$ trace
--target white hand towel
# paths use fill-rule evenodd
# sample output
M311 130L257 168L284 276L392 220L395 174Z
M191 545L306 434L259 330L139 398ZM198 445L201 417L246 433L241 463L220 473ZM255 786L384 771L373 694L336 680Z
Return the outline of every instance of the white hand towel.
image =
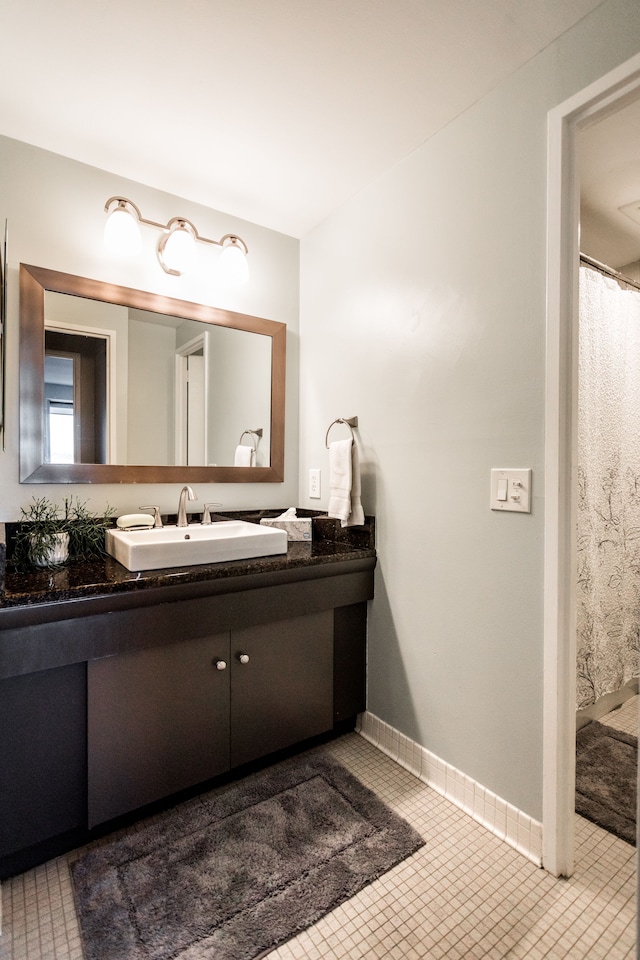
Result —
M330 481L330 495L328 511L328 516L333 518L340 519L342 526L360 525L364 524L364 514L360 500L361 486L358 454L356 444L350 439L330 443L329 451Z
M255 451L252 446L240 444L236 447L234 461L234 466L245 466L249 467L255 465Z
M329 447L330 495L328 509L328 516L346 522L351 512L352 456L353 441L350 439L332 442Z
M361 482L359 461L359 457L356 443L353 441L351 452L351 474L350 513L346 520L342 520L341 525L343 527L355 525L363 525L365 521L363 508L361 502Z

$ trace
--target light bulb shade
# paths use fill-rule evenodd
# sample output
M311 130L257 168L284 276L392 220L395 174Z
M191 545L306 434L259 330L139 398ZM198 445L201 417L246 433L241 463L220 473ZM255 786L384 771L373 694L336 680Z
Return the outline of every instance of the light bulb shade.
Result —
M243 244L238 238L232 237L225 240L219 261L218 271L222 279L235 284L242 284L247 282L249 278L249 269L246 254L246 249Z
M105 246L110 253L123 256L133 256L139 253L141 248L141 238L137 214L121 201L111 211L107 219L104 230L104 240Z
M158 256L163 269L168 273L175 275L181 275L188 271L193 263L195 252L195 236L193 228L185 221L179 221L160 241L158 247Z

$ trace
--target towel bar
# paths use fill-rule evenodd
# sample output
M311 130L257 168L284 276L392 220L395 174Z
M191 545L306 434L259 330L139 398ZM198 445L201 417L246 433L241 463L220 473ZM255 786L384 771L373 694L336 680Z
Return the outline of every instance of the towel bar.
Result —
M353 428L358 426L358 416L354 416L349 418L336 418L328 427L325 438L325 448L329 448L328 439L331 428L336 424L342 423L349 426L352 439L354 438Z
M257 452L257 447L259 440L263 435L263 428L259 428L255 430L248 429L244 430L241 435L239 440L239 444L241 444L244 436L247 434L251 435L252 443L253 447ZM253 438L255 437L259 438L256 440Z

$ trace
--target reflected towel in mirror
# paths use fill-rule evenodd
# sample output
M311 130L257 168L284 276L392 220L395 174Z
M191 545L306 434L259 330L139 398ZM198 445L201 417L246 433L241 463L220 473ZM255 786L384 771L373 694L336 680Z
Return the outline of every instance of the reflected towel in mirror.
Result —
M248 467L255 466L255 451L252 446L239 444L236 448L234 459L234 466L244 466Z

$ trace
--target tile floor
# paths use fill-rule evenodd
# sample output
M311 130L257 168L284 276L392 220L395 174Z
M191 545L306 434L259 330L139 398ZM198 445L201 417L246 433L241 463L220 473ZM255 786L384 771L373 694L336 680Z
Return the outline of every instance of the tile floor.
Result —
M626 732L634 736L638 736L638 710L640 702L640 695L635 695L627 700L618 708L606 715L600 718L600 723L607 725Z
M333 742L327 749L425 836L426 846L303 933L271 953L268 960L348 960L379 957L388 960L457 960L461 958L530 958L534 960L619 960L635 958L635 848L576 816L576 871L570 880L555 880L354 733ZM82 960L83 954L75 915L66 858L62 857L3 884L4 919L0 950L1 960Z

